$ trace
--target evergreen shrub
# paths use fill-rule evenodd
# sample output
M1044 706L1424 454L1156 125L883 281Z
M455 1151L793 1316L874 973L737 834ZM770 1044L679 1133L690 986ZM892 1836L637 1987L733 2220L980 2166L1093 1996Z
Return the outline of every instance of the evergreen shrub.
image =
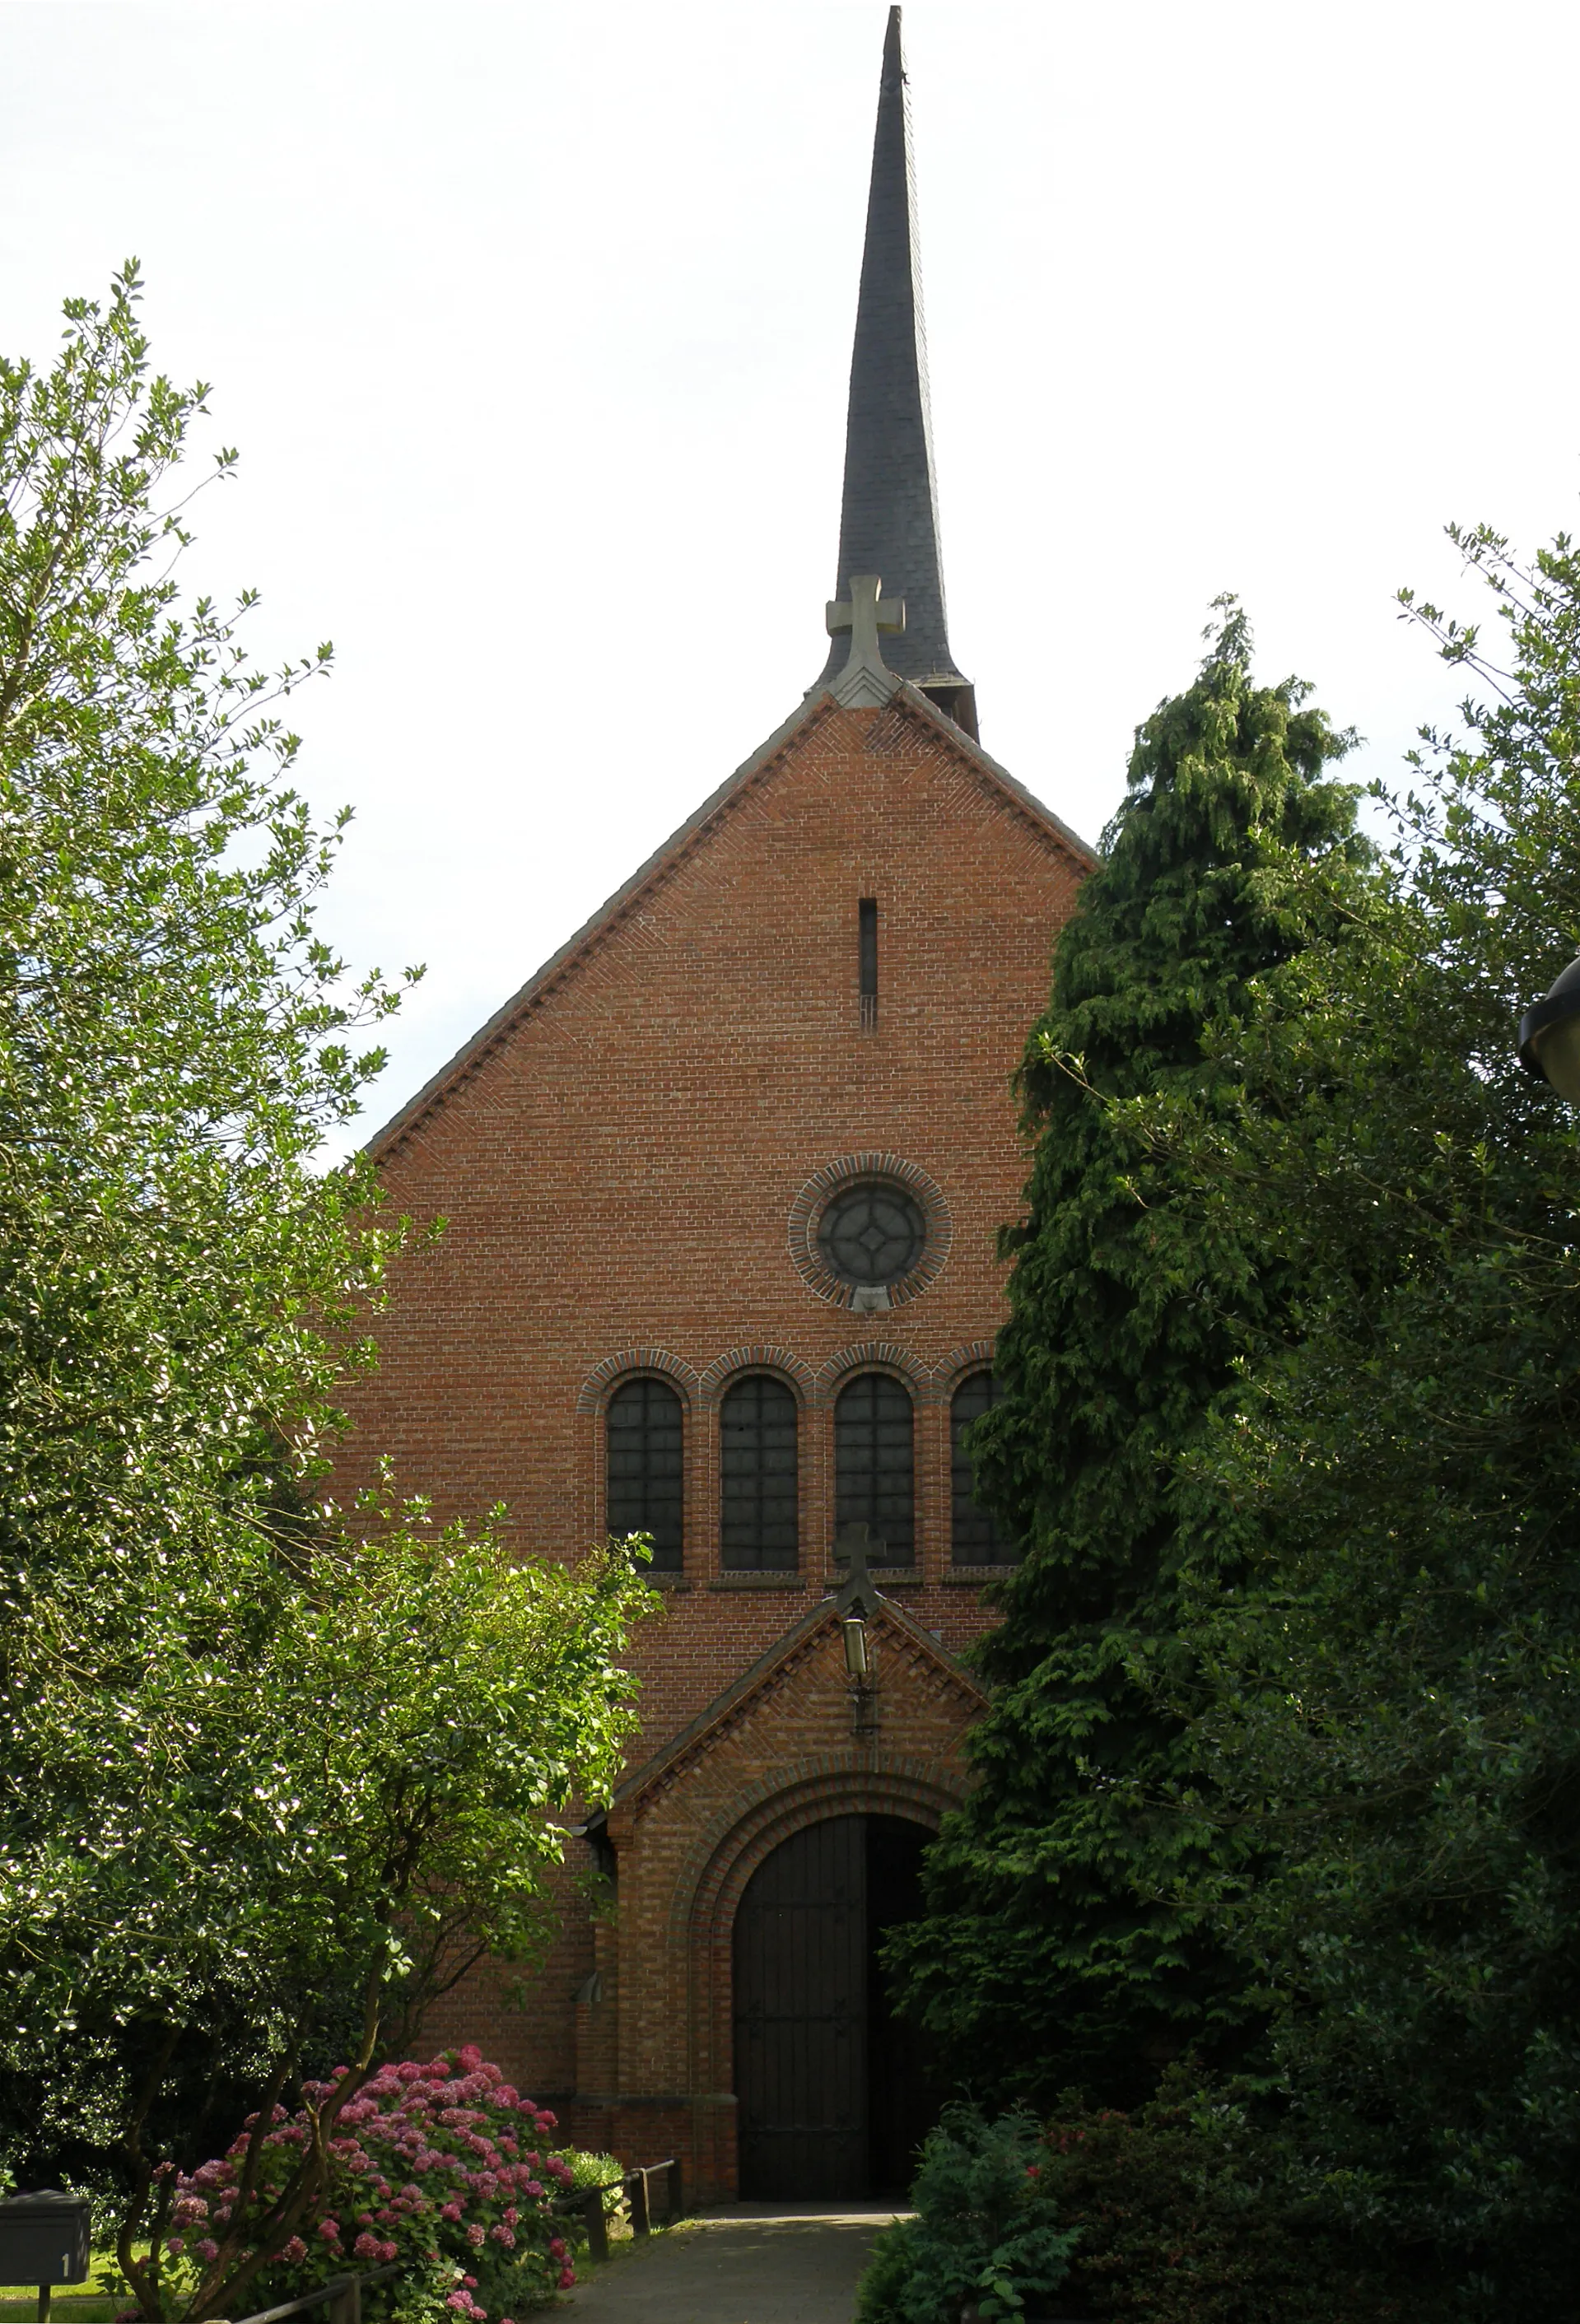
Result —
M926 2139L912 2194L918 2216L897 2221L880 2236L859 2290L855 2324L956 2324L964 2306L973 2304L984 2324L1023 2314L1029 2295L1049 2294L1065 2280L1074 2236L1061 2230L1038 2185L1041 2136L1034 2116L1020 2110L989 2122L971 2107L946 2107L940 2125Z
M1158 2098L1131 2113L1090 2108L1074 2096L1062 2102L1046 2126L1037 2181L1052 2213L1076 2238L1065 2304L1070 2316L1136 2324L1427 2324L1445 2312L1418 2282L1405 2289L1384 2261L1326 2218L1317 2189L1296 2168L1291 2144L1223 2088L1194 2081L1187 2067L1168 2072Z
M1071 2094L1042 2126L1024 2109L991 2121L966 2107L950 2107L925 2146L912 2196L917 2212L880 2235L858 2293L857 2324L957 2324L972 2310L982 2322L1048 2315L1113 2324L1440 2324L1447 2303L1419 2273L1417 2264L1360 2244L1332 2219L1284 2133L1260 2119L1232 2087L1204 2082L1185 2064L1168 2071L1159 2098L1131 2113L1093 2108Z

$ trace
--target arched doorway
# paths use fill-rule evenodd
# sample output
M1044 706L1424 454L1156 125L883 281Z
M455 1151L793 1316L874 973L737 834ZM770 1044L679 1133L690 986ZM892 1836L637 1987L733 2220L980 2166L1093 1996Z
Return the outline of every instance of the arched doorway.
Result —
M741 2195L790 2200L901 2191L910 2179L915 2149L937 2114L937 2100L920 2067L916 2039L892 2021L875 1957L884 1932L920 1913L919 1860L929 1831L898 1816L844 1815L818 1821L782 1842L755 1870L742 1897L734 1929L735 2052Z

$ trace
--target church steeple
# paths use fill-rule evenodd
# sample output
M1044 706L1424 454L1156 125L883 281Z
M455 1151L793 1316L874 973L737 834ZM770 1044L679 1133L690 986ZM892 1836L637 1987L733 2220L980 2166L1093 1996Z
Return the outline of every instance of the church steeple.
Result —
M885 614L895 600L904 601L904 630L884 637L882 652L887 669L909 679L975 736L976 730L973 689L954 665L947 634L919 256L909 100L901 36L901 9L891 7L884 48L852 367L836 599L846 633L852 625L845 608L860 602L859 577L881 580ZM820 682L833 685L846 667L847 639L837 632Z

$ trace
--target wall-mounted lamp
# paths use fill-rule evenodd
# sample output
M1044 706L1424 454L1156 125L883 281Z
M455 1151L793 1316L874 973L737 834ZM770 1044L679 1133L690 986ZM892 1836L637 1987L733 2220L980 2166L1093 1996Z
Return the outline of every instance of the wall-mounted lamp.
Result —
M842 1619L845 1663L848 1676L854 1734L859 1738L871 1739L876 1731L877 1693L866 1621L859 1617L846 1617Z

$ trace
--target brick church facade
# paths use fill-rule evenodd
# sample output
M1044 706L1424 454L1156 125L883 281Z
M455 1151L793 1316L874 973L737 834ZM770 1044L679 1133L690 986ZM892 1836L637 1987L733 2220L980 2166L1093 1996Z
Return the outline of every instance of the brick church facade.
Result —
M603 1873L615 1908L595 1916L568 1882L562 1935L523 2008L492 1973L473 1978L430 2024L439 2040L476 2039L587 2144L642 2162L680 2154L691 2196L849 2193L899 2181L919 2100L870 1969L876 1935L914 1899L914 1852L966 1784L961 1742L981 1700L958 1655L989 1619L980 1592L1010 1555L973 1501L959 1431L988 1398L1004 1274L994 1246L1025 1178L1009 1078L1046 991L1050 945L1093 856L979 746L973 694L947 650L916 272L909 125L895 8L885 51L851 394L839 571L828 669L790 718L372 1142L395 1210L449 1221L442 1239L402 1263L350 1450L386 1451L449 1512L504 1502L522 1551L569 1557L605 1532L650 1531L663 1609L636 1637L643 1738L609 1812L568 1842L568 1858Z

